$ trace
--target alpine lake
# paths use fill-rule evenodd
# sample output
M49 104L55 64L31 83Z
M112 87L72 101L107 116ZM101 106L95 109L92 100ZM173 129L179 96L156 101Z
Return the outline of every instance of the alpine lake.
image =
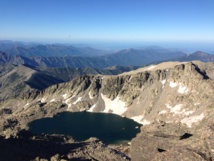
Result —
M102 113L82 112L63 112L58 114L51 118L44 118L32 121L29 125L29 130L35 134L62 134L71 136L77 141L83 141L88 139L91 137L95 137L107 144L126 144L140 132L140 128L142 125L130 119L113 114Z

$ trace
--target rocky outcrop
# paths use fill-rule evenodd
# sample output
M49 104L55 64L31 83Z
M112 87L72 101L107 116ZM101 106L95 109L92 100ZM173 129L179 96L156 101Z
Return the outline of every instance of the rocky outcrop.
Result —
M132 140L131 145L131 157L133 161L160 160L204 160L208 161L213 160L214 156L213 147L214 149L214 143L213 138L214 130L213 128L214 122L213 118L205 127L200 130L195 131L191 129L187 129L187 128L180 125L174 124L165 124L165 123L153 125L142 127L142 131L137 137Z
M60 135L50 135L34 136L28 132L23 132L23 131L18 134L16 138L12 138L6 139L0 136L0 141L1 161L11 161L18 160L27 161L31 160L36 161L47 161L49 160L54 161L59 160L63 161L74 160L106 160L123 161L127 161L131 159L127 155L116 150L108 147L97 139L92 138L83 142L75 142L71 137Z
M0 121L1 125L8 125L6 120L17 120L16 124L11 124L11 126L1 127L1 134L8 136L12 134L15 135L20 129L27 128L27 123L38 118L50 117L59 112L66 111L83 111L113 113L130 118L144 125L141 132L131 143L131 156L133 160L157 160L158 158L167 159L179 154L180 158L188 157L195 160L213 160L213 143L211 139L213 134L213 118L214 82L213 78L214 72L214 63L190 62L169 62L156 65L153 65L133 71L114 76L104 76L100 75L94 76L83 76L75 78L71 82L54 85L40 92L34 92L22 96L21 98L4 102L0 105L2 109L10 109L13 113L9 115L4 113L1 117Z
M29 116L32 111L39 113L41 112L45 115L50 116L56 113L64 110L73 111L107 112L109 112L125 116L133 119L143 124L150 124L154 122L180 123L188 127L191 127L204 119L210 117L212 112L213 100L214 93L212 76L214 69L213 64L207 64L199 62L189 63L175 63L165 63L140 69L136 71L126 73L116 76L87 76L87 75L75 78L71 82L54 85L40 92L34 92L23 95L18 104L14 104L15 100L5 102L2 107L14 106L14 112L14 114L22 114L16 111L22 107ZM15 106L20 107L16 109Z

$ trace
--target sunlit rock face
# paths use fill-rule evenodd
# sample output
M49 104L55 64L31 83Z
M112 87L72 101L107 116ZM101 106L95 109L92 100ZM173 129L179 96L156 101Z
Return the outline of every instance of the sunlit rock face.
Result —
M104 76L100 75L94 76L84 76L78 77L69 82L52 86L40 92L33 92L25 95L21 98L2 103L1 109L11 109L13 115L9 115L3 112L4 117L1 121L1 132L6 135L14 133L20 128L26 128L26 124L31 121L39 118L52 116L63 111L82 111L112 113L132 119L143 125L142 130L142 135L147 131L152 134L148 137L155 141L154 137L158 136L162 137L166 136L167 140L176 140L176 145L182 144L186 146L191 145L192 151L197 151L202 152L209 151L210 153L205 155L209 158L214 153L209 150L213 148L211 142L205 151L198 148L195 149L196 145L191 143L198 140L201 147L203 142L200 138L209 139L213 129L208 127L213 126L214 102L214 63L205 63L194 61L196 62L169 62L138 69L134 71L129 72L114 76ZM179 147L172 145L170 141L168 148L164 147L156 147L155 143L153 147L158 151L157 155L160 156L159 152L169 155L173 152L169 150L171 146L175 147L174 151L179 151ZM142 138L140 133L133 141L132 146L133 149L139 145L136 144ZM175 130L171 137L170 131L173 130L172 127L182 129L178 136ZM186 133L193 135L185 139L178 140ZM209 134L197 133L204 128L209 131ZM183 153L186 153L185 149L182 149ZM137 151L139 154L143 151ZM138 154L132 154L138 156Z

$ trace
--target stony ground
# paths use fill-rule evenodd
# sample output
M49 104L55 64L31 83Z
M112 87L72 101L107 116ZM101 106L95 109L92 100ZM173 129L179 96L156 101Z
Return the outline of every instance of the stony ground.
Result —
M100 141L95 138L92 138L83 142L75 142L71 137L60 135L52 135L34 136L27 132L22 130L14 139L13 137L6 139L2 137L0 139L0 151L1 161L31 161L29 160L36 161L49 161L47 160L55 161L78 160L94 160L94 161L98 160L127 161L131 159L125 154L119 151L111 148L104 144Z

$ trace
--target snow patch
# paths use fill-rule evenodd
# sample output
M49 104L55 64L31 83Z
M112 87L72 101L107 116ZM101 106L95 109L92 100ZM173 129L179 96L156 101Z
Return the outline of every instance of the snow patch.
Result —
M182 109L183 105L184 104L180 104L176 105L173 107L168 104L166 104L166 108L170 109L170 112L176 114L181 114L187 116L193 113L195 112L193 111L187 111L184 109Z
M150 122L145 119L142 121L143 126L144 125L148 125L152 123Z
M193 111L188 111L184 112L184 115L188 116L189 115L195 112Z
M168 104L166 104L166 106L169 110L170 108L170 112L176 114L181 114L185 112L185 110L183 110L181 111L183 104L180 104L176 105L173 107Z
M92 99L94 98L91 93L90 91L89 93L89 98Z
M74 102L73 103L74 105L81 101L82 97L78 97L78 99Z
M62 96L65 100L67 98L67 94L63 94Z
M144 118L143 117L142 115L138 115L140 116L135 116L130 118L137 122L141 124L142 124L142 121L140 121Z
M179 86L178 93L185 94L183 93L188 93L189 91L189 90L186 86L182 86L180 83Z
M161 87L164 88L165 86L166 80L162 80L161 82L163 86Z
M141 115L138 116L135 116L130 118L137 122L144 125L150 125L148 124L152 123L145 119L143 120L142 121L143 117L143 116Z
M28 102L24 107L28 106L29 104Z
M68 104L68 103L74 96L71 97L65 100L65 103Z
M184 86L180 83L178 83L170 81L169 87L170 86L172 88L174 88L178 86L179 86L178 91L178 93L185 94L183 93L188 93L189 91L189 89L185 86Z
M149 67L148 66L147 70L151 70L151 69L155 68L155 65L153 65Z
M44 98L43 97L40 101L43 103L45 103L46 99Z
M55 97L54 99L50 100L50 102L54 102L55 101Z
M181 120L182 125L183 124L187 124L186 125L191 128L193 123L196 123L200 121L205 117L203 113L197 116L195 116L187 117Z
M159 112L159 115L167 113L167 111L165 110L163 110Z
M200 105L200 103L194 103L194 106Z
M93 111L96 105L95 103L89 110L86 111L90 112L94 112Z
M108 112L120 115L121 115L128 109L125 106L125 102L121 101L119 97L118 96L113 100L112 100L108 98L104 95L101 92L101 96L105 104L105 108L103 112L106 113L110 113Z
M163 80L161 82L163 86L166 82L166 80Z
M174 88L179 85L178 84L178 83L170 81L170 82L169 86L173 88Z

